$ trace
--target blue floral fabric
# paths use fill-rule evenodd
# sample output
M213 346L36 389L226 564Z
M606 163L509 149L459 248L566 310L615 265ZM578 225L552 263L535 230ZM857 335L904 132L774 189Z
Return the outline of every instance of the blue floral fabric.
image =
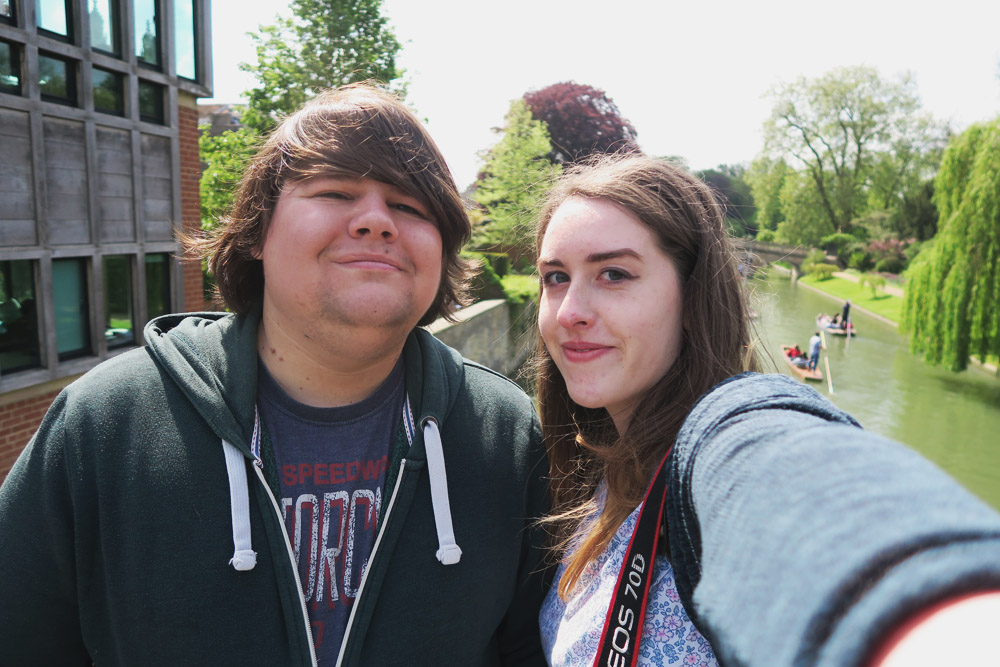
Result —
M555 582L542 605L540 620L543 649L549 664L559 667L590 667L595 659L607 612L629 542L641 509L641 504L623 523L605 550L584 569L568 602L561 600ZM638 665L648 667L667 665L682 667L714 667L718 665L711 646L690 621L680 601L671 564L665 556L658 556L655 561L639 650ZM558 582L565 569L565 564L560 564L553 581ZM580 530L583 534L589 526L583 525ZM598 492L598 502L604 495Z

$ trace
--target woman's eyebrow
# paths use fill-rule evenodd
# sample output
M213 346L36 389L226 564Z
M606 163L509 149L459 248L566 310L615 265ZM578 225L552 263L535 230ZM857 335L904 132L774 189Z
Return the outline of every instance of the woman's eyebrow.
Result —
M639 253L629 248L614 250L604 252L594 253L587 256L586 261L589 263L598 263L623 257L632 257L640 260L642 259Z

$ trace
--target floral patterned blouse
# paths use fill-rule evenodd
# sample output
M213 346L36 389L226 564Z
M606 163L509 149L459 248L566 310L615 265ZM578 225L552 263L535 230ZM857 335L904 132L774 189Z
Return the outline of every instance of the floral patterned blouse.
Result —
M591 667L595 659L607 611L631 535L641 509L641 504L623 523L604 551L584 569L568 602L563 602L558 594L556 585L565 569L565 564L559 565L553 584L540 611L540 625L543 649L549 664L558 667ZM717 667L718 663L709 643L692 624L680 601L672 568L666 556L656 556L639 648L638 665L648 667L676 664L680 667ZM598 501L603 509L603 493L598 491ZM582 526L582 534L588 526Z

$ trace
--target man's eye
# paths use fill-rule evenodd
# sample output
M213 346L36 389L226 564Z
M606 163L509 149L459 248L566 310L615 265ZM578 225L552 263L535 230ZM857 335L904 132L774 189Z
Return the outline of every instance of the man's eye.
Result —
M420 210L412 206L405 204L394 204L392 207L405 213L422 217L426 217L424 213Z

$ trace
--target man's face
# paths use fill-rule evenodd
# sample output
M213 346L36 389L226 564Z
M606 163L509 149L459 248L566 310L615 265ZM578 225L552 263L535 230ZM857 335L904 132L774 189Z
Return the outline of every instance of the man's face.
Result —
M317 177L283 186L259 256L263 260L265 306L279 322L306 331L325 324L363 328L388 329L405 337L434 301L440 285L442 270L442 239L426 205L392 185L366 178L342 177Z

